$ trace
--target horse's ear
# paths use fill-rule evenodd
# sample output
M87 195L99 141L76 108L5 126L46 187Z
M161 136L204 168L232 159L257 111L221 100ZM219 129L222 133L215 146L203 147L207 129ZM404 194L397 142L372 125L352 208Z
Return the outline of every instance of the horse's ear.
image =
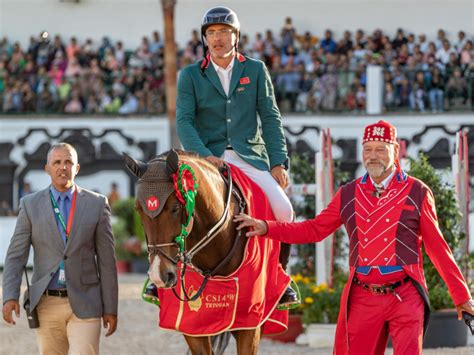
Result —
M168 176L172 176L178 169L179 157L176 151L173 148L168 154L166 159L167 167L167 172Z
M123 156L125 163L127 167L133 174L139 178L141 178L146 171L148 167L148 165L140 160L136 160L127 154L123 152Z

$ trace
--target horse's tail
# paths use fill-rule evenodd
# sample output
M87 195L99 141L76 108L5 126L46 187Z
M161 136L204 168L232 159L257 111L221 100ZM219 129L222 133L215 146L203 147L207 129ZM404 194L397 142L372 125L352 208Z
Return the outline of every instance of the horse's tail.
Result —
M213 353L217 355L222 355L226 349L229 344L231 333L229 332L224 332L220 334L215 336L211 336L211 340L213 351Z

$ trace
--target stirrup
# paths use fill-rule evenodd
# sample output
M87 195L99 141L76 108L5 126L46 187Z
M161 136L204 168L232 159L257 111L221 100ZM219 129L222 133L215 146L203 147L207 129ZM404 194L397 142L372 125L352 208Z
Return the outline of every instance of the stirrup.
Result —
M278 304L276 308L278 309L276 310L288 310L295 309L299 307L301 303L301 296L300 291L296 282L292 279L291 280L289 286L290 287L296 292L297 298L297 302L288 304Z
M147 278L142 288L141 295L142 300L148 303L153 304L157 306L160 306L160 302L159 298L152 296L148 295L146 292L147 288L150 283L150 279L148 278Z

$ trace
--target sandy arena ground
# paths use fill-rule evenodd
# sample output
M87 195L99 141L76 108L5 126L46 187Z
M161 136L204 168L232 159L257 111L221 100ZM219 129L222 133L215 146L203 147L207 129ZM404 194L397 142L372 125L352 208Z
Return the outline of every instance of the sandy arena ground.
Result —
M119 319L118 328L115 334L108 338L102 335L101 340L101 354L127 355L162 354L186 354L187 349L183 337L178 333L160 330L156 325L157 313L155 307L140 300L139 296L144 276L135 274L119 275L119 291L120 295L119 308ZM9 326L4 321L0 321L0 355L21 355L38 353L34 331L29 330L23 309L20 318L15 326ZM271 355L276 354L294 355L309 354L328 355L332 354L332 349L315 349L304 346L274 342L265 339L261 342L259 354ZM425 350L424 355L474 355L474 348L457 348L455 349L445 349ZM235 354L235 348L232 342L225 353ZM387 350L386 355L392 354L392 350Z

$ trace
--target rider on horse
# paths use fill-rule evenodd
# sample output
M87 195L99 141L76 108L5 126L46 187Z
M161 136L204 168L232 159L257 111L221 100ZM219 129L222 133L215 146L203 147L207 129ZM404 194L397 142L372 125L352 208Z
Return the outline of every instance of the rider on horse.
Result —
M222 167L225 161L237 166L265 192L277 221L291 222L293 218L293 210L290 202L283 189L288 185L288 159L287 148L281 120L281 115L276 103L272 82L268 70L263 62L244 56L237 51L240 34L240 24L236 13L228 7L213 7L205 13L201 25L201 35L204 47L204 59L183 69L178 80L177 111L177 132L184 148L199 154L218 167ZM288 305L299 303L296 293L289 286L279 303ZM282 245L280 260L284 269L288 261L289 253L289 245ZM151 286L145 294L150 297L154 297L156 292ZM260 118L261 130L258 126L257 112Z

